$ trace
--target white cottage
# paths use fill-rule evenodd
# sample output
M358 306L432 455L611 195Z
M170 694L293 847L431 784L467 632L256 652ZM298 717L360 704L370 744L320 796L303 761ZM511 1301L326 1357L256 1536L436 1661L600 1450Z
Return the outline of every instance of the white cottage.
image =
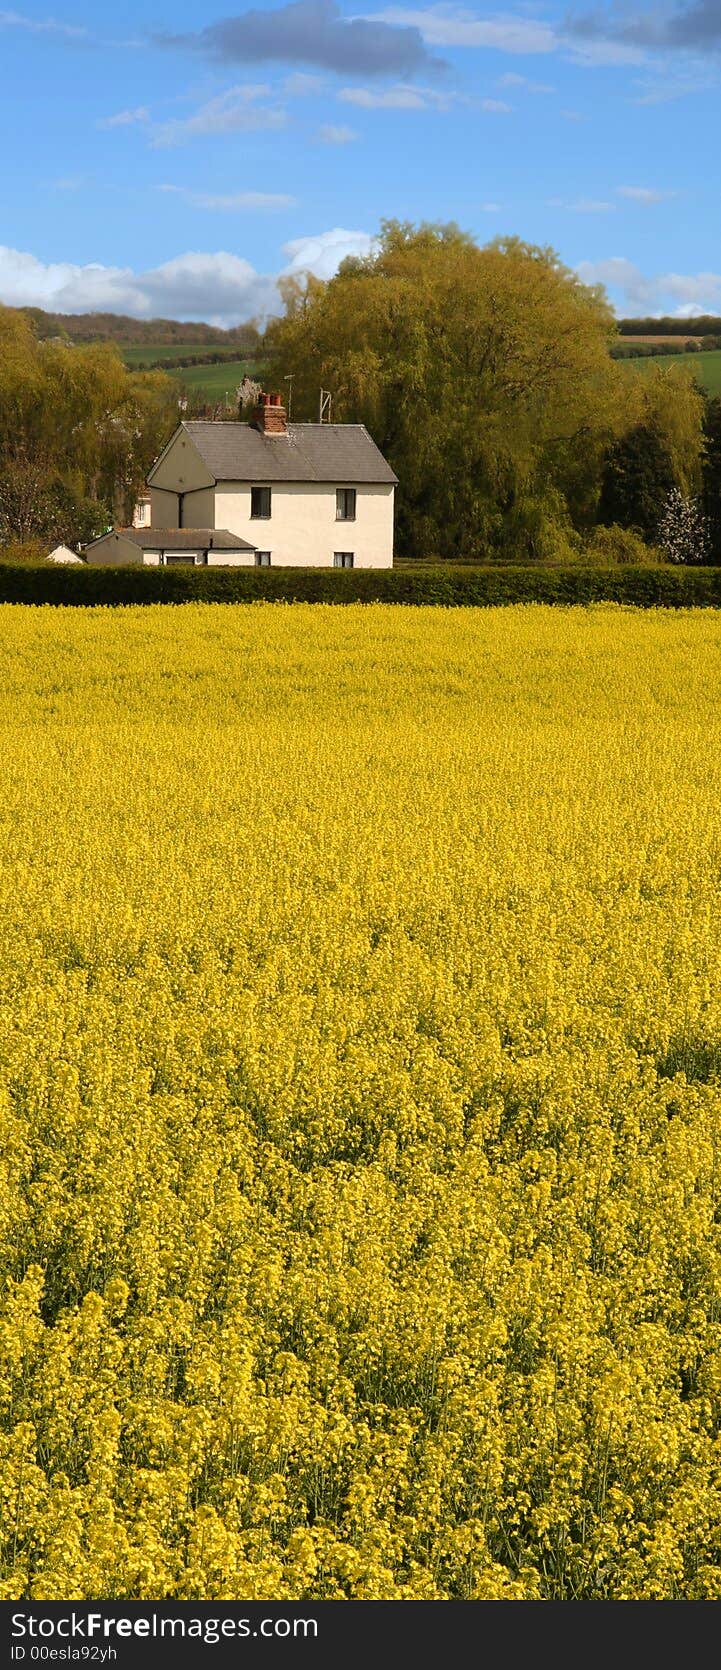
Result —
M396 477L363 425L288 423L279 395L262 395L250 422L183 421L148 475L152 529L201 531L203 546L207 529L235 536L243 550L237 549L233 561L242 565L317 566L390 568L393 560L393 520Z

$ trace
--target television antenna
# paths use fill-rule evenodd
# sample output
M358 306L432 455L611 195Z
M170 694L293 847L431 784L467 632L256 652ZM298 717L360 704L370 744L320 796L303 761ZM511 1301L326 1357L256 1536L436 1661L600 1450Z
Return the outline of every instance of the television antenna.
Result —
M331 391L325 390L321 388L320 392L319 409L319 421L322 425L325 422L330 423L331 397Z
M292 387L294 376L296 374L287 374L283 380L287 382L289 386L287 404L287 420L289 423L291 419L292 397Z

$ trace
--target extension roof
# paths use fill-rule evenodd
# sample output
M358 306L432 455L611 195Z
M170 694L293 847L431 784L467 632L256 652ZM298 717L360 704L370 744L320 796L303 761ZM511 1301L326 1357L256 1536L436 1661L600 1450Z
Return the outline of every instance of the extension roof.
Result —
M249 423L191 420L180 425L192 441L208 471L215 481L250 482L311 482L360 485L373 484L395 485L398 479L362 424L289 423L285 435L264 435Z
M131 528L113 530L92 543L93 545L114 537L131 541L143 550L160 551L171 549L176 551L205 549L254 551L256 547L224 529L187 528L181 529Z

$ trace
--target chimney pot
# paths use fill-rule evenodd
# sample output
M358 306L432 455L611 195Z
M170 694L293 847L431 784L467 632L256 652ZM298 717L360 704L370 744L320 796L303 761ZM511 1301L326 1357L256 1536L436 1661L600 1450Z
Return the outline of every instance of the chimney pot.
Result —
M286 412L279 393L270 394L263 392L259 397L251 418L252 425L261 433L265 435L287 435Z

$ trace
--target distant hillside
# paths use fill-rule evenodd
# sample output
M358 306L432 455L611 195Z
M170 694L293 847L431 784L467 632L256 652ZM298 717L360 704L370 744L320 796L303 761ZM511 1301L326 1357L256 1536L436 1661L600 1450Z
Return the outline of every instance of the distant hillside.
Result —
M101 341L114 341L121 345L208 345L247 349L256 347L259 333L253 320L226 331L205 323L158 319L140 321L131 317L109 313L92 313L80 315L56 314L33 307L21 309L32 322L37 335L42 340L58 336L77 343L89 343Z

